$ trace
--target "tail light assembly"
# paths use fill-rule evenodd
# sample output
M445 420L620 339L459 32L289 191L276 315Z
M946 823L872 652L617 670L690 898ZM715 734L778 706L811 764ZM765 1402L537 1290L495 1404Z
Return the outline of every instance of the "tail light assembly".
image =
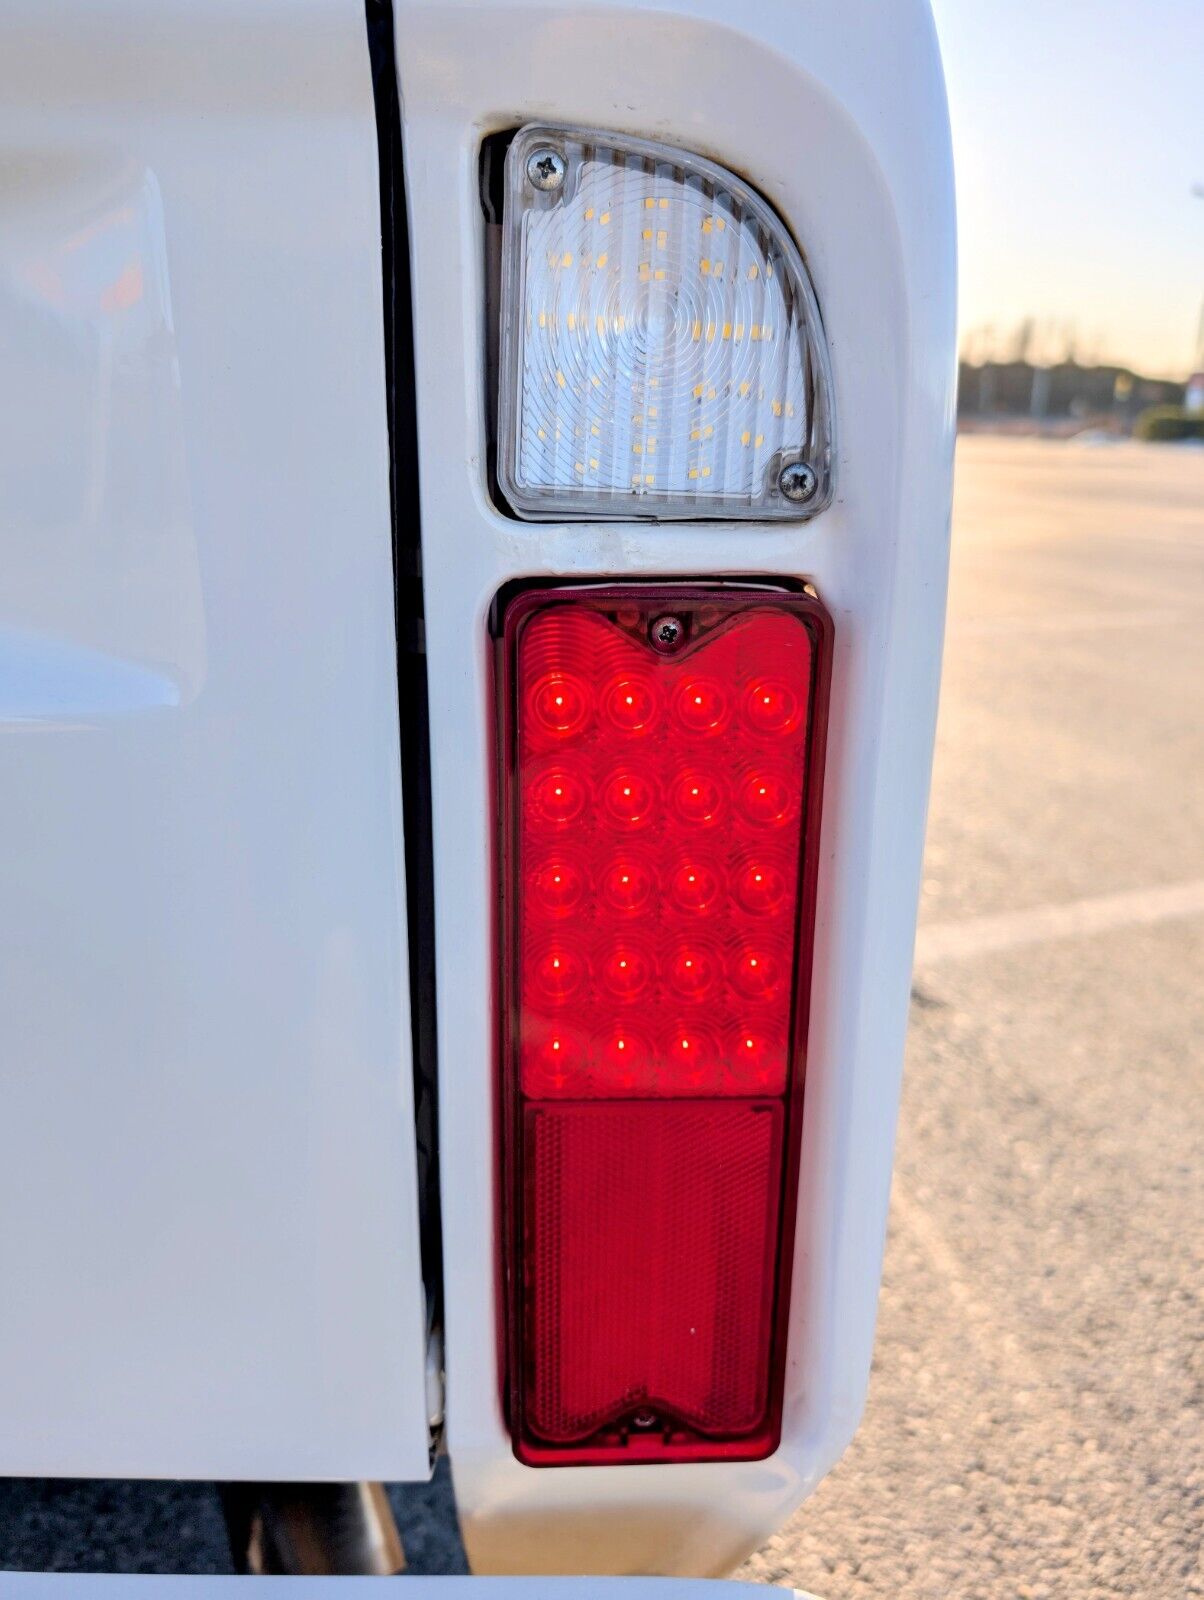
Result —
M870 1374L902 1062L946 596L956 360L955 225L948 117L930 0L850 6L842 0L744 7L478 0L467 40L460 7L399 0L397 50L411 275L424 635L429 661L442 1278L446 1339L446 1443L469 1561L478 1572L723 1574L766 1541L833 1467L854 1434Z
M496 608L502 977L500 1105L507 1411L515 1453L530 1466L754 1459L773 1453L780 1435L786 1323L801 1126L831 624L813 594L757 584L669 583L522 589Z

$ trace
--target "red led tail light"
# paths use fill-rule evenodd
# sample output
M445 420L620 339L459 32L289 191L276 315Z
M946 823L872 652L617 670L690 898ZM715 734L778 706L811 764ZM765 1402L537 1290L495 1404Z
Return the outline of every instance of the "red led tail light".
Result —
M509 1419L518 1456L532 1465L757 1458L777 1447L797 1168L830 627L820 603L805 594L735 585L663 585L520 592L499 616L503 925L503 1178Z

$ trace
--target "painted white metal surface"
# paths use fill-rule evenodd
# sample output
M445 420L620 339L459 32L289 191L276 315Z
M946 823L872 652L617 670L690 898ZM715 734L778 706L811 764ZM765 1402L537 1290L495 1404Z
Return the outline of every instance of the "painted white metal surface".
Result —
M328 1577L250 1577L0 1573L0 1600L60 1600L85 1594L88 1600L234 1600L234 1596L254 1596L261 1600L344 1600L364 1594L364 1579ZM414 1600L763 1600L764 1588L746 1583L662 1579L441 1577L406 1574L406 1594ZM799 1591L775 1588L775 1595L794 1595L799 1600L815 1600Z
M375 124L362 0L7 0L0 21L0 1211L0 1474L245 1478L419 1478L428 1470L410 1067Z
M949 140L942 78L927 0L763 0L735 9L725 0L475 1L397 0L398 49L413 257L424 552L433 741L449 1443L467 1545L478 1570L723 1572L779 1525L839 1457L860 1419L868 1378L887 1208L943 628L952 437L954 226ZM504 580L530 574L693 574L780 572L812 577L836 619L836 651L784 1441L773 1459L748 1464L531 1469L514 1460L499 1405L494 1197L492 974L487 606ZM535 118L627 132L698 150L753 180L793 229L809 261L831 345L839 446L835 505L803 527L518 524L491 506L485 481L484 242L476 173L481 136Z

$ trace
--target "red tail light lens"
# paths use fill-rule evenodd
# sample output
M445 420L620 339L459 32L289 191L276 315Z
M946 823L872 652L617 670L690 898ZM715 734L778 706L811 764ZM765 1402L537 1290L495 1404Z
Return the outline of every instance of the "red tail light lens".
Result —
M755 1458L772 1452L779 1436L785 1313L796 1182L829 626L819 602L800 594L744 588L636 587L523 592L506 607L499 631L503 794L504 961L503 1098L509 1413L517 1454L531 1464ZM658 621L670 612L677 625L668 649Z

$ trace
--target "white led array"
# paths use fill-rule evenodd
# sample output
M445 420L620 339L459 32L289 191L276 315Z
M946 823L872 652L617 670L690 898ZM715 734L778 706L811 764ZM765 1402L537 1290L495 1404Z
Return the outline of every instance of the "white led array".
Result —
M724 170L681 152L609 136L532 127L515 136L507 157L498 481L517 512L530 516L797 518L812 515L829 501L830 414L827 360L814 297L796 248L768 207ZM783 467L806 461L816 475L813 491L801 504L778 487ZM553 152L553 188L538 188L529 171L545 152Z

